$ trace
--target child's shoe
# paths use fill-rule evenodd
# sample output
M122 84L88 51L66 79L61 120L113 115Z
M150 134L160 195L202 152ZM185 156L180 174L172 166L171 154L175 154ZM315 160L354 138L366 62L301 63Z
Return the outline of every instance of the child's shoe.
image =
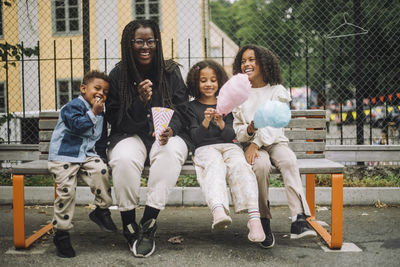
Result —
M274 246L275 242L274 234L272 232L270 226L270 219L266 218L261 218L261 223L266 237L264 241L260 243L260 246L263 248L271 248Z
M139 225L135 222L128 225L124 226L123 227L123 234L127 240L128 242L129 249L133 252L133 246L134 242L138 239L140 230Z
M249 230L248 239L252 242L260 242L264 241L266 237L259 218L255 219L253 219L249 220L247 226Z
M306 220L307 216L304 214L298 214L297 217L296 221L291 224L291 234L290 238L293 239L298 239L306 237L316 237L317 235L315 231L311 228Z
M69 233L65 231L57 230L53 239L53 241L57 249L57 256L64 258L70 258L75 257L75 253L74 249L73 249L70 241L70 237Z
M147 221L144 224L139 226L139 232L138 239L134 242L132 251L135 257L147 257L154 253L155 247L155 240L154 242L155 234L157 227L156 221L155 219L151 219Z
M89 218L99 226L103 231L108 232L116 232L117 228L114 223L111 217L111 213L109 209L108 208L104 209L102 209L98 207L96 207L96 209L89 214Z
M213 210L213 219L212 230L223 230L227 228L232 222L232 221L231 217L226 214L224 208L222 207L218 207Z

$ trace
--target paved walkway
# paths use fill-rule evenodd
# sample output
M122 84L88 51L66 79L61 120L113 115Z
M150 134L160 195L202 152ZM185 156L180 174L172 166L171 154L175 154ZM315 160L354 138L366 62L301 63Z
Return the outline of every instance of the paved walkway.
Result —
M290 227L288 207L272 207L272 228L276 236L276 244L274 248L267 250L261 248L247 241L246 214L232 215L233 223L229 229L223 232L212 233L210 229L211 215L206 207L169 207L160 214L158 221L159 228L156 237L156 251L151 257L144 259L134 258L121 234L110 234L104 233L88 219L89 207L78 206L74 220L75 227L71 235L73 245L77 253L77 257L70 259L60 259L55 254L55 248L52 243L52 238L48 236L38 241L28 250L16 251L13 247L12 211L10 205L1 205L0 210L0 266L60 266L64 265L75 266L135 266L140 265L165 266L355 266L399 266L400 258L400 207L383 208L350 206L344 208L344 242L353 243L363 251L359 252L324 252L320 238L305 240L290 240L288 234ZM43 223L50 220L52 215L52 207L27 207L26 212L26 219L29 223L25 232L30 233ZM317 213L317 219L330 222L330 210L322 210ZM184 237L182 244L172 244L167 240L176 236ZM118 227L121 228L119 212L113 209L112 215ZM141 216L143 209L139 209L137 215Z

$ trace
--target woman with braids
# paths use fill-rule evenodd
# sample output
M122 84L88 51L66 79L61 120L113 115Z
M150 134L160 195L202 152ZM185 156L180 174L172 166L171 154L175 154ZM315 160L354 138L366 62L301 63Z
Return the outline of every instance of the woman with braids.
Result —
M285 137L283 128L277 128L267 127L259 129L255 128L253 119L256 110L268 100L274 100L288 103L292 100L287 89L282 86L282 77L278 58L268 49L260 46L252 45L246 45L240 49L235 58L233 66L233 74L242 73L247 74L252 85L252 89L249 98L241 105L233 110L234 121L233 125L237 138L243 145L247 162L252 165L258 181L259 201L259 208L262 224L266 237L264 241L260 243L263 248L270 248L274 246L275 240L270 227L271 216L268 197L269 177L272 165L280 170L284 183L292 220L291 229L291 239L316 236L316 232L310 228L306 220L310 213L305 197L295 154L288 146L289 140Z
M106 119L111 125L111 132L109 137L108 154L109 165L112 169L112 175L116 198L121 215L123 227L123 233L127 240L130 249L136 257L148 257L155 251L154 235L157 228L156 219L160 210L164 209L169 193L176 183L182 166L186 159L188 153L187 140L182 129L179 108L188 103L188 94L177 63L170 61L164 61L160 32L158 25L154 21L146 20L136 20L127 24L123 30L121 43L122 59L110 73L110 92L106 104ZM161 134L159 147L155 142L151 107L167 107L175 110L168 128ZM146 205L142 219L136 224L135 211L139 204L140 181L145 162L150 164Z

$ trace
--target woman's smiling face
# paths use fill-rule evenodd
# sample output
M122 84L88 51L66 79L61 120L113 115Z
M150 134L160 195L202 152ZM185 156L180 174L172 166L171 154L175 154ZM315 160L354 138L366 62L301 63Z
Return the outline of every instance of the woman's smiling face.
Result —
M135 60L138 65L147 66L151 64L156 52L157 48L157 42L155 39L153 31L150 27L140 27L135 31L134 38L132 41L133 51L133 55ZM143 44L138 44L137 40L138 40Z

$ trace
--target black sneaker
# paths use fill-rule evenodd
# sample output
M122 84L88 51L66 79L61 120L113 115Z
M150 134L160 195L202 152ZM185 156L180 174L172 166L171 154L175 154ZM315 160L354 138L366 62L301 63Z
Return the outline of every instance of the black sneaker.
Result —
M138 238L134 243L133 248L133 253L135 257L147 257L151 255L154 251L155 249L155 242L154 240L155 234L157 227L156 221L155 219L151 219L147 221L142 225L140 225L139 237Z
M140 230L139 225L135 222L128 225L124 226L123 227L123 234L127 240L128 242L129 249L133 252L133 246L134 242L138 239Z
M272 248L275 244L275 240L274 235L271 230L270 225L270 219L266 218L261 218L261 223L266 237L264 241L260 243L260 246L263 248L267 248L265 249Z
M114 223L111 217L111 213L109 209L102 209L98 207L96 207L96 209L89 214L89 218L99 226L103 231L108 232L116 232L117 228Z
M70 241L70 237L69 233L65 231L57 230L53 239L53 243L54 243L57 249L57 256L64 258L70 258L75 257L75 253L74 249L73 249Z
M290 238L293 239L297 239L307 237L316 237L317 235L315 231L311 228L306 220L307 216L304 214L298 214L297 217L296 221L291 224L291 234Z

